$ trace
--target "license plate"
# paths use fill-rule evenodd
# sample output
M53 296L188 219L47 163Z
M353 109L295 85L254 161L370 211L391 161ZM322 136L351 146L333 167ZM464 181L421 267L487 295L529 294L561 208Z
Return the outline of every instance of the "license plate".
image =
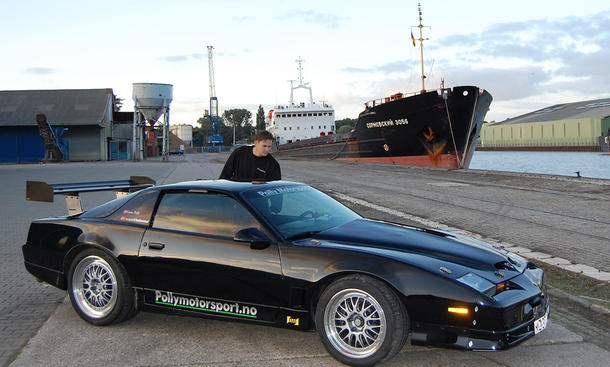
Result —
M544 313L546 314L542 317L534 321L534 328L535 334L537 334L544 330L546 328L547 324L548 317L548 313Z

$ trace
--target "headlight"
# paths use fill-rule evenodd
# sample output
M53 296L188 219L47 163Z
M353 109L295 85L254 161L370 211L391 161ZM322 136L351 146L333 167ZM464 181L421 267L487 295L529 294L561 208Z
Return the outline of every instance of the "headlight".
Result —
M468 273L456 280L480 292L491 296L495 293L496 287L493 283L482 277L472 273Z
M524 273L529 280L535 285L542 289L543 285L543 283L544 271L541 269L530 263Z

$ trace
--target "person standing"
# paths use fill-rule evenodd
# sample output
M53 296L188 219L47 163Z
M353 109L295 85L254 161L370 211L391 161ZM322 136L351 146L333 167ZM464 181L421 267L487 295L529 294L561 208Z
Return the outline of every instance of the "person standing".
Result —
M271 149L273 141L273 135L267 131L263 130L255 134L254 139L254 146L243 146L233 151L227 160L221 173L219 179L224 179L243 182L258 181L266 181L281 180L281 171L279 163L269 153Z

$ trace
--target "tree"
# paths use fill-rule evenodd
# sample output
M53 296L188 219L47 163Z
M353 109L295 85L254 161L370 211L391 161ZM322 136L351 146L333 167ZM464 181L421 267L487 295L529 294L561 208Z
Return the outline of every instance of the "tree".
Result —
M347 133L351 131L354 128L357 121L356 119L345 118L345 119L335 121L335 126L337 133Z
M207 145L207 138L210 134L210 123L209 116L205 116L201 117L196 122L201 126L198 128L193 128L193 140L199 139L202 146ZM220 133L223 137L224 145L230 145L232 138L232 128L228 128L224 122L223 118L219 116Z
M209 118L206 114L205 116L201 117L197 120L197 122L200 126L200 127L206 134L207 136L209 133Z
M223 137L224 141L224 145L232 145L233 139L233 127L223 124L221 124L220 131L220 133ZM237 128L236 130L236 141L240 140L237 136Z
M203 129L199 127L194 127L192 131L192 141L193 147L197 147L204 146L207 133L204 134Z
M256 115L256 129L257 131L261 131L266 129L265 120L265 114L264 110L260 104Z
M193 141L199 141L201 147L207 145L207 137L209 134L209 116L203 116L198 119L197 122L200 126L193 129Z
M113 111L115 112L119 112L121 109L123 105L124 101L124 99L116 96L116 95L113 94L113 101L112 99L113 107Z
M235 128L235 140L248 140L254 133L254 128L251 120L252 116L251 112L245 109L232 109L224 111L222 116L225 121L227 126L231 129ZM232 141L232 138L231 139L227 141ZM232 131L230 136L232 137ZM222 132L222 126L221 129Z
M336 130L338 134L341 134L348 133L354 128L349 125L342 125Z

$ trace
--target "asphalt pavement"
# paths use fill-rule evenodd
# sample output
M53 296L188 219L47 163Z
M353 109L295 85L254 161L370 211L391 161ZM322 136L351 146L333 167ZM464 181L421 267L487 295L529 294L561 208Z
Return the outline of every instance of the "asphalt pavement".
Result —
M64 292L37 282L23 268L21 249L31 219L66 213L62 198L51 204L25 201L25 180L38 180L52 183L120 179L135 175L149 176L160 184L196 179L217 178L227 154L178 155L170 157L170 162L151 160L143 162L99 162L0 166L2 210L0 216L0 285L3 296L0 302L0 365L21 366L295 366L341 365L326 353L316 333L293 331L248 324L141 312L134 318L124 323L107 327L94 327L81 320L72 309ZM363 214L409 224L426 224L465 231L525 255L532 255L558 263L570 271L583 272L603 280L609 270L610 239L607 229L610 198L610 180L580 180L555 177L468 171L455 171L324 161L311 162L280 160L284 178L308 183L358 207ZM546 331L518 347L503 352L481 353L408 346L397 356L382 366L480 365L486 366L602 366L610 359L610 352L567 328L568 324L552 319ZM111 198L111 193L94 193L82 200L86 209Z

